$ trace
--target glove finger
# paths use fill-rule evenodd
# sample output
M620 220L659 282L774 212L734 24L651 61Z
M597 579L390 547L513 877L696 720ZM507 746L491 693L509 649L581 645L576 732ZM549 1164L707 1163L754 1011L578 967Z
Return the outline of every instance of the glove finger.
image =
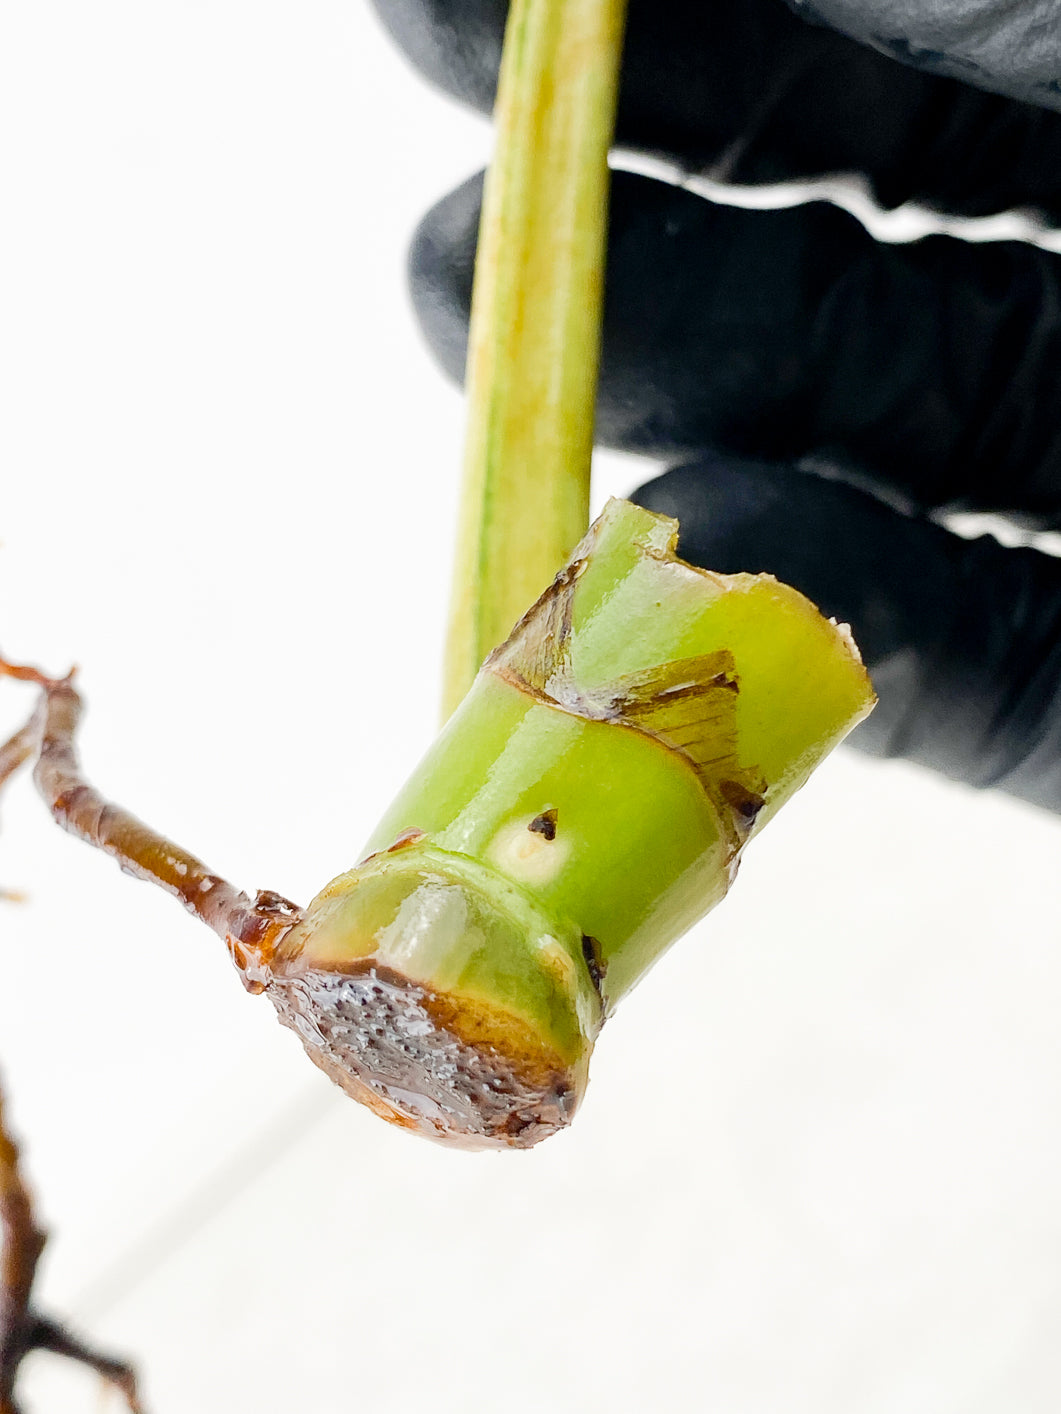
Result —
M954 80L919 71L826 28L805 23L778 0L631 0L616 132L617 145L674 160L685 170L735 183L760 184L856 172L869 181L879 202L888 208L913 200L952 214L978 216L1017 207L1035 208L1052 220L1061 219L1061 114L974 89ZM484 111L492 109L508 0L373 0L383 22L404 51L428 78L450 93Z
M1012 4L1009 0L982 0L942 5L923 0L814 0L814 22L831 25L908 63L1049 107L1060 108L1061 34L1055 8L1048 11L1035 3ZM797 10L806 0L787 0Z
M1061 561L1029 549L1005 549L989 536L967 541L920 517L909 517L852 487L783 465L745 462L715 454L669 472L639 489L631 499L680 520L679 552L693 563L726 573L767 571L804 592L825 614L850 624L880 698L878 707L849 740L872 755L903 757L976 786L995 786L1053 810L1061 810Z
M826 459L849 468L881 491L918 507L1006 511L1041 525L1061 524L1061 256L1018 242L971 244L938 235L907 246L877 244L854 218L824 202L767 213L718 206L677 187L618 172L613 182L597 436L605 444L673 460L710 447L777 460ZM475 177L426 215L410 251L413 298L426 338L445 369L458 379L462 374L482 179Z

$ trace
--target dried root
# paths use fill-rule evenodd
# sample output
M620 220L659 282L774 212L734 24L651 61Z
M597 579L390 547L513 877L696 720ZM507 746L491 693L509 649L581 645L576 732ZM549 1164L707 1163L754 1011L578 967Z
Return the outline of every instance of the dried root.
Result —
M59 679L49 678L35 668L12 664L0 657L0 674L35 684L43 691L34 718L0 750L0 787L27 760L36 754L35 785L60 826L115 858L125 872L166 889L224 940L249 989L260 990L260 975L280 939L301 916L301 909L272 891L259 891L253 899L208 868L201 860L141 822L127 810L106 800L84 777L74 743L83 708L71 674Z
M128 811L106 800L83 776L74 743L83 705L73 683L73 673L58 679L0 658L0 674L34 684L42 691L32 718L0 748L0 790L26 762L36 757L34 777L37 788L60 826L115 858L125 872L163 887L224 939L249 989L258 990L274 946L301 916L301 910L278 895L261 891L253 899L207 868L202 861L143 824ZM34 1277L46 1238L34 1219L31 1199L20 1172L18 1148L8 1131L0 1092L0 1227L3 1243L0 1259L0 1414L20 1414L14 1390L21 1361L33 1350L46 1350L92 1368L123 1395L131 1414L144 1414L131 1365L94 1350L63 1327L34 1310L31 1299ZM0 890L0 898L17 896Z
M20 1363L33 1350L47 1350L95 1370L105 1382L121 1392L132 1414L146 1414L139 1397L134 1367L124 1361L92 1349L58 1323L36 1312L32 1304L32 1289L38 1263L46 1242L46 1234L36 1223L31 1197L20 1170L18 1147L8 1129L3 1095L0 1091L0 1230L3 1234L0 1255L0 1414L21 1414L14 1394Z
M19 768L35 755L39 748L43 711L40 705L27 723L0 747L0 792ZM11 902L24 902L24 896L20 893L10 889L0 888L0 900Z

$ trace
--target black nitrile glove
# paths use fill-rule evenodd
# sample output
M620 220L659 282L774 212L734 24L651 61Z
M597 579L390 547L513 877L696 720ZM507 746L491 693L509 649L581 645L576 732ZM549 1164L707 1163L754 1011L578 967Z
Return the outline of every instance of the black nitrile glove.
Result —
M854 218L824 203L765 213L722 207L668 184L619 172L614 179L597 438L605 444L687 462L637 492L637 501L680 518L684 556L722 571L768 571L804 590L826 613L852 623L882 701L855 740L868 751L904 756L978 785L995 785L1061 811L1061 561L985 539L965 542L932 522L926 513L956 508L1002 511L1035 528L1061 528L1061 257L1022 243L970 244L941 235L908 245L878 245ZM749 183L856 171L886 205L914 199L951 214L984 214L1018 205L1061 221L1061 115L928 74L798 18L779 0L631 0L618 133L621 144L666 155L688 169ZM974 79L1061 105L1061 3L1057 0L830 0L853 31L883 14L909 13L908 30L873 30L878 42L913 59L927 29L956 38L951 60L968 59L965 41L979 33ZM504 0L376 0L386 23L421 66L444 86L484 108L491 102L506 7ZM452 376L462 376L481 181L477 177L439 204L423 221L412 250L413 294L429 343ZM1036 47L1021 40L1034 16L1047 21Z

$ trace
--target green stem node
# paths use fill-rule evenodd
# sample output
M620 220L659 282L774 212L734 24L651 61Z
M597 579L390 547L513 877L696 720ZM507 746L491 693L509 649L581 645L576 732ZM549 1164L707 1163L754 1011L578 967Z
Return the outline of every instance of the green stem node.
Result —
M274 998L317 1062L387 1117L436 1137L471 1146L532 1144L569 1121L584 1091L590 1051L604 1018L669 945L726 895L744 845L873 703L872 689L847 629L825 620L807 599L769 576L722 576L693 568L675 558L676 522L613 500L552 585L487 661L465 700L369 840L363 864L329 884L286 940L274 964Z

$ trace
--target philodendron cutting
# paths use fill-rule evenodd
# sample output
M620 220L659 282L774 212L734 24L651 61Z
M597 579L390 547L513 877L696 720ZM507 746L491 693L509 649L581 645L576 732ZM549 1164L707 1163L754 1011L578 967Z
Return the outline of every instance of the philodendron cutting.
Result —
M0 662L0 669L44 688L37 715L0 756L0 777L37 751L36 781L59 822L175 894L223 937L249 990L266 993L320 1068L382 1117L433 1138L468 1147L528 1147L569 1122L585 1090L590 1054L604 1020L660 953L726 894L745 844L874 702L851 635L770 575L723 576L690 567L675 557L677 524L624 502L611 502L587 533L589 472L606 223L607 162L621 43L622 0L513 0L498 101L498 149L484 207L469 356L470 425L447 680L448 724L367 843L360 864L330 883L304 910L269 892L250 898L97 793L82 776L73 746L81 703L71 682Z

